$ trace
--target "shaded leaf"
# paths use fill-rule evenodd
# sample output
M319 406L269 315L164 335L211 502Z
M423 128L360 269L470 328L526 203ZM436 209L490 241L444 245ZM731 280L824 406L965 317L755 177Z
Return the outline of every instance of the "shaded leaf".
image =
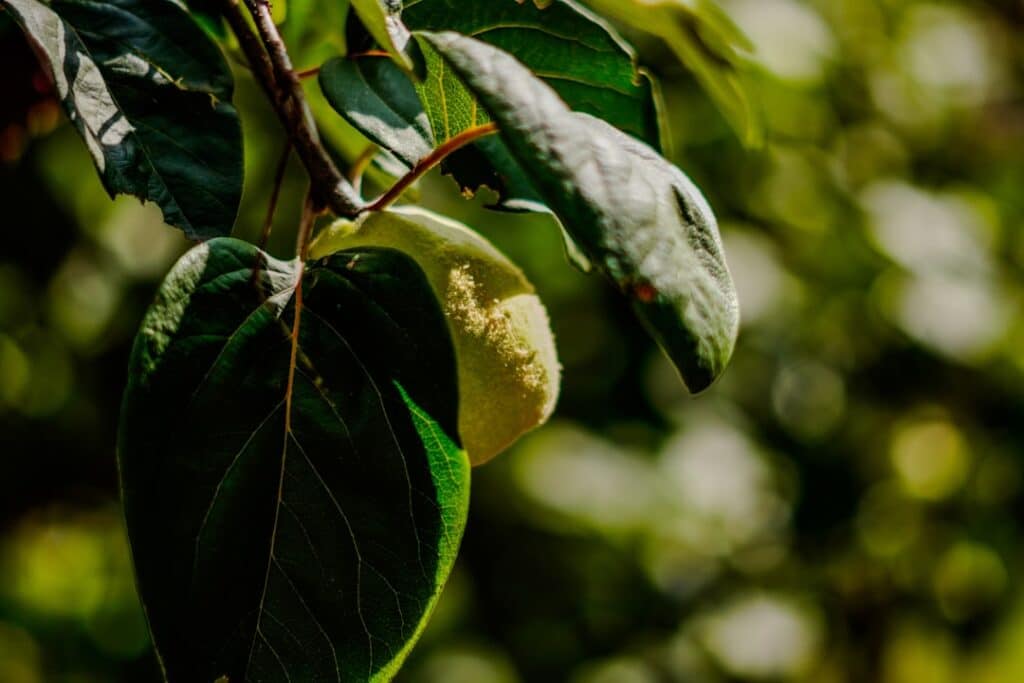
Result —
M689 178L649 147L597 118L570 110L554 91L510 55L472 38L449 32L425 36L473 90L499 126L512 153L585 254L628 297L635 311L677 366L687 386L695 392L708 387L723 370L732 353L738 326L738 307L735 290L724 259L716 222L709 206Z
M119 463L128 529L140 589L157 649L170 681L212 681L225 674L231 681L389 681L420 633L454 561L467 513L469 462L454 440L457 428L456 366L446 321L421 269L408 257L391 249L352 249L306 264L274 260L247 243L227 238L193 248L172 270L147 314L133 351L119 437Z
M370 57L357 59L334 58L322 66L319 77L323 93L334 109L372 141L389 150L410 168L434 149L433 132L416 90L407 75L390 60Z
M86 143L106 188L112 194L130 194L159 204L167 223L180 228L193 239L205 239L230 233L242 191L242 143L238 115L231 105L232 77L219 50L180 5L170 0L110 0L101 3L76 0L55 0L49 6L36 0L0 0L34 43L56 85L57 94L71 120Z

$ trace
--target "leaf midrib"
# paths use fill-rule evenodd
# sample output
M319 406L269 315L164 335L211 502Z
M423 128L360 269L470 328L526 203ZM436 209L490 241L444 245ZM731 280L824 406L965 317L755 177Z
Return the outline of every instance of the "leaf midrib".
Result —
M423 575L427 578L422 556L423 545L415 518L412 498L413 488L407 460L392 423L384 397L373 376L345 337L328 320L303 304L303 284L305 273L305 264L299 260L296 271L295 282L291 289L283 289L267 299L284 294L294 298L290 356L284 401L285 409L284 442L282 452L277 498L268 554L267 568L256 613L257 617L246 673L251 665L257 640L262 640L281 664L280 658L260 629L263 613L276 620L266 609L265 602L269 587L270 574L274 566L278 567L312 618L317 621L302 599L296 587L274 553L281 508L285 507L283 488L289 452L289 441L297 448L343 520L350 537L356 557L357 575L355 595L357 613L367 636L369 659L368 680L372 678L374 668L373 637L363 612L361 585L363 566L374 572L388 587L395 596L403 632L406 628L405 618L402 612L400 594L383 574L362 557L355 531L337 498L302 445L291 424L292 406L297 376L301 376L314 388L352 440L349 427L321 386L299 367L300 354L305 355L301 350L301 324L303 312L326 328L344 345L367 378L379 399L382 413L399 454L407 486L411 527L416 540L418 561ZM229 338L229 343L263 306L265 302L248 316ZM318 626L330 643L334 653L334 645L318 621ZM335 651L335 664L339 683L341 679ZM446 538L450 540L449 531L444 524ZM270 416L280 409L279 403ZM220 361L220 353L214 364ZM282 663L282 670L288 675Z

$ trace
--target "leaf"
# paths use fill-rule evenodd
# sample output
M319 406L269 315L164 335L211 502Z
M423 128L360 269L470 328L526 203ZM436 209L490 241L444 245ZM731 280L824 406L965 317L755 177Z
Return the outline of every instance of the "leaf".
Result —
M324 144L333 157L344 160L344 167L351 168L358 164L365 154L372 152L375 146L358 130L341 117L337 113L327 100L321 88L307 88L306 92L308 103L313 113ZM377 152L363 174L360 185L364 188L369 185L380 192L392 187L397 178L408 172L408 168L400 162L389 152L378 148ZM405 196L411 196L415 190L414 186Z
M55 82L57 94L76 129L86 143L109 194L131 194L159 205L168 224L181 228L193 240L229 234L239 205L242 187L242 145L239 119L231 104L232 76L219 50L180 5L170 0L56 0L47 6L37 0L0 0L31 39Z
M371 35L389 54L396 63L411 73L414 69L414 62L409 53L411 34L400 18L402 6L401 0L350 0L351 5L362 23Z
M650 75L638 68L636 53L608 24L573 0L550 0L541 7L528 0L499 0L471 3L454 0L407 0L401 18L412 31L453 31L474 37L512 54L552 87L573 109L593 114L655 147L660 145L659 113ZM449 106L450 129L447 135L441 134L432 116L439 143L482 121L472 119L471 105L463 108L457 104Z
M390 680L419 635L454 562L468 507L469 462L455 440L458 407L455 358L444 317L422 271L410 258L392 249L351 249L304 265L273 259L246 243L225 237L197 246L174 267L146 316L133 351L119 437L119 462L126 517L139 586L157 650L170 681L336 681L348 683Z
M369 57L356 59L333 58L322 66L319 77L323 93L334 109L372 141L389 150L410 168L432 151L435 144L431 127L416 90L407 75L390 60Z
M746 145L756 148L763 143L762 125L741 77L745 68L743 53L753 49L748 39L713 0L585 0L594 8L610 17L636 29L661 38L684 65L692 71L702 86Z
M410 170L435 147L435 137L415 86L404 72L387 59L366 57L354 59L335 59L324 64L320 72L321 90L333 109L369 139L395 156ZM493 188L502 188L506 198L504 208L515 211L550 212L517 164L500 137L489 137L446 159L444 169L456 177L473 177ZM567 235L563 234L568 260L582 270L589 270L590 264ZM423 51L439 64L444 64L439 55L428 46ZM471 98L466 88L460 85L460 92ZM502 175L495 169L508 169ZM481 115L481 121L487 121L486 115Z
M675 364L692 392L706 389L723 370L732 353L738 328L738 306L735 290L725 262L716 222L709 206L690 180L651 148L593 116L571 111L553 90L510 55L472 38L449 32L424 35L473 91L500 127L509 149L584 253L630 300L634 310Z
M402 19L413 30L433 31L450 30L477 37L516 56L557 91L571 108L592 113L659 148L661 143L659 100L653 80L637 66L636 54L605 22L572 0L555 0L540 7L532 3L513 0L467 3L450 0L407 0ZM500 138L486 138L474 147L460 152L447 159L442 169L451 174L465 192L473 192L486 185L499 193L499 208L516 211L544 211L543 201L525 173L516 166ZM428 75L419 89L439 143L490 119L458 79L429 47L424 48Z

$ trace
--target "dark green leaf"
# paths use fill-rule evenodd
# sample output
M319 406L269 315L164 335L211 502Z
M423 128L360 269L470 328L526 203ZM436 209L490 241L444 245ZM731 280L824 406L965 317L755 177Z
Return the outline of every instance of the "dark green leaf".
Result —
M126 516L140 590L157 649L170 681L309 681L389 681L422 629L454 561L468 511L469 461L454 440L457 428L456 366L446 321L423 273L411 258L391 249L354 249L301 265L270 258L249 244L228 238L201 244L182 259L168 277L146 317L133 351L120 431L119 460Z
M675 363L688 387L695 392L708 387L725 367L732 352L738 327L738 306L732 281L726 266L714 216L700 192L684 174L649 147L595 117L569 110L555 92L510 55L479 41L449 32L425 36L480 99L498 125L510 150L587 257L609 277L630 300L635 311Z
M242 185L242 147L240 126L235 109L231 106L232 78L220 52L182 7L170 0L56 0L47 6L38 0L0 0L35 44L55 82L58 97L88 147L107 190L112 194L130 194L159 204L166 222L180 228L193 239L205 239L229 233L240 201Z
M416 90L408 76L389 59L368 57L356 59L335 58L322 65L319 78L322 90L334 109L372 141L391 152L410 168L434 149L433 132Z

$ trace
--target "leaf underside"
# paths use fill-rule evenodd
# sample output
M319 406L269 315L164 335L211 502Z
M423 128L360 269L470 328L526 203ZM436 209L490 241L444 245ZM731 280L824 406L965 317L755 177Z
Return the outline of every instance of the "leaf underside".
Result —
M242 192L242 140L237 113L230 103L233 88L231 74L219 50L182 7L171 0L55 0L47 5L37 0L0 0L33 43L56 86L56 93L75 128L86 143L102 180L110 195L129 194L159 205L166 221L196 240L230 234Z
M146 317L133 352L119 438L119 463L127 523L141 596L168 681L335 681L347 683L390 680L419 634L454 561L467 513L469 463L456 441L457 390L454 354L443 315L421 271L410 258L390 249L349 250L306 265L276 260L235 239L216 239L192 249L172 271Z
M423 34L465 82L496 121L511 152L584 254L629 298L635 312L676 365L689 389L697 392L709 386L723 370L732 353L738 328L738 306L735 289L726 265L714 214L691 180L652 149L596 117L571 111L551 88L510 55L480 41L455 33Z

